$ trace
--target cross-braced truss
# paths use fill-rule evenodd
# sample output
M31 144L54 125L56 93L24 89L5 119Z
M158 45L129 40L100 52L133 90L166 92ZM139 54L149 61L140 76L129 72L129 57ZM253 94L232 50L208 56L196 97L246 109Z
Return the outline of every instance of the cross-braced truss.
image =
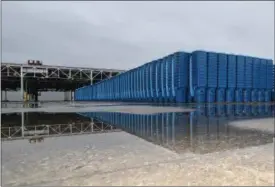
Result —
M74 135L87 134L112 132L119 131L121 130L117 129L111 125L103 123L104 122L91 122L89 123L67 124L42 125L29 126L25 126L1 127L1 139L4 140L12 140L29 138L33 136L38 135L44 137L65 136Z
M10 77L30 77L45 78L52 79L50 78L58 79L87 80L100 79L100 80L104 79L109 78L122 72L124 70L106 69L84 68L76 67L54 66L40 65L42 66L32 65L23 64L9 63L1 63L1 76L6 79Z

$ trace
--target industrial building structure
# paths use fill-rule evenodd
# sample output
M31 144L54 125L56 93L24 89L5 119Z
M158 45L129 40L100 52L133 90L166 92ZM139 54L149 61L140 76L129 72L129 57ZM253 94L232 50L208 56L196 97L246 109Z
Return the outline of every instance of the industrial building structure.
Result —
M1 90L5 92L4 96L4 100L7 100L7 91L21 91L21 101L37 101L40 92L45 91L64 91L67 98L67 91L71 92L78 88L83 86L88 85L94 84L103 80L111 77L123 72L123 70L107 69L87 68L81 67L77 67L55 66L45 65L40 61L33 61L29 60L26 64L10 63L1 63Z

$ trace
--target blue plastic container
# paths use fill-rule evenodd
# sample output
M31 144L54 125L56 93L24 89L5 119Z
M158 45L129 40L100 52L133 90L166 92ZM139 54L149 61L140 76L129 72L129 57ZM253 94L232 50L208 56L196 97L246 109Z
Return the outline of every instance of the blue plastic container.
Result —
M155 101L157 102L161 102L162 94L162 82L161 71L162 73L161 68L161 62L162 64L161 60L158 60L156 64L156 94Z
M236 87L239 89L243 89L245 86L245 57L243 56L238 55L237 58L237 83ZM242 99L238 99L236 96L236 100L240 100Z
M264 95L265 98L264 99L265 102L271 102L271 97L272 91L270 90L265 90Z
M264 89L260 89L258 92L258 102L264 102L265 100L265 90Z
M260 59L256 58L252 58L253 60L253 89L256 90L260 89L261 88L260 84L261 84L260 80L261 72L260 74L261 64ZM253 97L252 98L253 100Z
M208 88L207 91L207 102L212 103L210 102L215 102L216 100L216 92L215 88Z
M261 66L260 64L260 76L258 77L260 80L260 88L263 89L267 89L267 61L265 59L261 59L260 62Z
M236 74L236 64L237 60L235 55L228 55L228 70L227 74L228 72L227 81L227 88L231 88L235 89L236 87L236 81L237 83Z
M227 86L227 71L228 67L227 62L228 61L227 58L228 58L226 54L220 53L218 55L218 87L221 88L226 88ZM225 95L223 99L224 101L225 99Z
M266 60L266 65L267 71L266 69L267 73L267 81L266 85L267 83L267 88L268 90L272 90L273 88L273 86L274 82L273 84L274 78L273 65L273 61L271 60Z
M244 101L243 98L243 90L241 89L236 89L235 92L235 102L243 102Z
M165 83L166 89L166 96L165 100L168 102L173 102L172 87L172 79L173 81L174 74L172 74L172 55L170 55L165 58L166 59L165 63L165 67L166 73L165 71L166 77L165 75L166 79L166 85Z
M216 92L216 101L219 102L225 102L226 100L226 95L225 90L227 89L223 88L218 88Z
M174 76L173 83L174 87L172 87L173 98L174 97L175 97L177 103L184 103L188 102L187 96L188 98L189 94L189 69L189 62L190 54L183 52L175 52L172 59L172 69L174 72Z
M258 89L253 89L251 92L251 101L254 102L258 102L259 89L258 91Z
M190 60L190 95L195 97L195 100L199 100L198 99L204 102L205 102L205 96L203 98L201 95L199 95L203 93L205 95L205 89L207 88L207 53L203 51L196 51L192 53Z
M207 86L210 88L216 88L218 83L218 55L217 53L209 52L207 54Z
M195 97L194 97L196 102L199 103L205 103L206 101L206 89L204 88L199 88L195 90Z
M227 89L226 90L226 102L234 102L235 100L235 89L229 88Z
M251 96L252 94L250 89L245 89L243 93L243 101L246 102L251 102L252 100L251 101Z
M160 102L165 102L167 98L167 94L166 87L167 89L166 82L167 84L166 79L167 79L166 74L167 69L166 64L167 58L163 58L161 61L161 93L162 93L161 97Z
M244 80L245 78L245 83L244 87L247 89L252 89L253 87L253 61L252 57L245 57L245 75ZM250 102L249 100L248 102Z

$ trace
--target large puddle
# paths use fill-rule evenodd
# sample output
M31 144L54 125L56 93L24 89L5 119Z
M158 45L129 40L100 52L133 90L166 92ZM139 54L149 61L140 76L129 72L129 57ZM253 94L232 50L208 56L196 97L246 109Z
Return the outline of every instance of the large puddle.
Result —
M179 158L205 159L210 154L227 154L228 159L242 153L232 153L235 151L264 146L273 142L274 132L274 105L269 104L237 105L221 105L207 104L190 106L195 111L185 112L163 112L155 114L142 114L122 112L86 112L72 113L26 112L2 114L1 137L3 141L2 146L2 181L4 185L61 185L86 185L102 184L103 178L93 178L94 182L88 180L84 183L70 179L78 176L80 178L91 172L103 173L112 170L119 170L140 167L144 164L159 162L168 163L173 159L176 163ZM158 184L174 185L179 184L198 184L190 179L189 183L179 183L175 182L167 183L163 181L142 183L143 185ZM117 183L118 175L115 180L110 179L106 185L110 184L137 185L133 178L129 183L121 181ZM33 136L39 136L44 137L44 141L29 143L28 139ZM133 161L121 168L122 159ZM269 184L273 179L267 177L261 184ZM64 169L66 173L53 175L58 169ZM29 171L31 166L37 168L36 175ZM239 183L235 181L234 185L256 183ZM212 184L217 185L223 184L218 182ZM210 162L209 158L203 162ZM100 161L102 166L97 166ZM87 156L87 150L91 152ZM34 178L39 176L41 180ZM103 166L107 164L110 168ZM48 166L45 169L45 162ZM51 181L51 177L56 178ZM268 176L273 175L269 172ZM267 126L270 128L262 128Z

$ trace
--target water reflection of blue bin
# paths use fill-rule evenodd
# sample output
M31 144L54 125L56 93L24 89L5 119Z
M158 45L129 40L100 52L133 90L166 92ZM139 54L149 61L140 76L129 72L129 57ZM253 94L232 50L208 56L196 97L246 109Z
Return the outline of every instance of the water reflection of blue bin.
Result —
M226 107L226 115L229 116L227 117L234 116L235 110L235 105L231 104L227 104Z
M244 112L245 116L251 116L251 111L252 113L251 109L251 105L244 105Z
M214 117L216 114L216 106L213 104L207 104L206 111L208 112L206 112L208 117Z
M252 105L251 108L251 112L253 116L258 116L259 114L258 107L259 109L258 105Z
M202 116L206 115L206 109L205 104L197 104L196 107L196 111L198 114L199 115L204 115Z
M264 103L265 109L265 115L270 116L272 116L272 105L266 103L265 105Z
M198 115L197 120L197 124L193 125L193 130L194 128L193 134L195 131L197 135L205 135L207 133L208 129L208 117L207 117L204 115Z
M265 115L265 105L263 104L261 104L258 106L259 116L261 116L261 117Z
M225 116L225 105L223 104L218 104L216 107L216 112L218 116Z

